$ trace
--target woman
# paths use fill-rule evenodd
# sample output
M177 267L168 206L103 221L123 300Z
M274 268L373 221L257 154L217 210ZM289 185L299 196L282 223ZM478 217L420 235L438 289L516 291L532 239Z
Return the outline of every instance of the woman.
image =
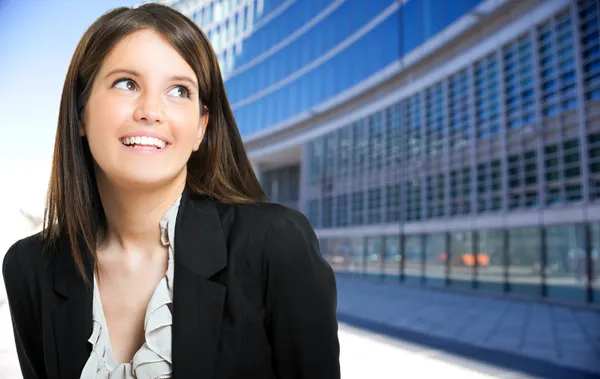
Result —
M339 378L339 346L337 336L335 280L331 269L321 257L314 232L303 214L266 201L250 164L229 105L215 55L205 35L188 18L166 6L147 4L134 9L118 8L99 18L84 35L74 54L63 89L43 233L16 242L5 256L3 270L21 367L25 379L34 378Z

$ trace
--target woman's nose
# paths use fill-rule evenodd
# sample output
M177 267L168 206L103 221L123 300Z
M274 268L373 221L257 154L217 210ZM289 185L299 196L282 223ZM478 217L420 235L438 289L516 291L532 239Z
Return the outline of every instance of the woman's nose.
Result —
M139 102L134 113L134 120L147 123L161 123L164 121L164 117L161 103L160 96L155 95L145 94L139 98Z

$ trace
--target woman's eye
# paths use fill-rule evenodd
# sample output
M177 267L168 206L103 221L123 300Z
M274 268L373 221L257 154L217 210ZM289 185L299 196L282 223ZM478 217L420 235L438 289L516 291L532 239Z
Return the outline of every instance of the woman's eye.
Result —
M177 86L170 90L168 94L172 96L180 97L185 98L189 98L190 96L189 90L186 87L182 86Z
M117 81L114 85L114 87L120 89L128 91L135 91L137 88L135 82L129 79L122 79Z

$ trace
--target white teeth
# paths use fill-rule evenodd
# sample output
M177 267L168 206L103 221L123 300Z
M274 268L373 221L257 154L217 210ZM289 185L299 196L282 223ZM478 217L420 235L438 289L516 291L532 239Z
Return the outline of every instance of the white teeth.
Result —
M153 146L157 147L161 149L166 146L166 142L156 138L143 136L141 137L127 137L121 140L122 143L128 146L135 145Z

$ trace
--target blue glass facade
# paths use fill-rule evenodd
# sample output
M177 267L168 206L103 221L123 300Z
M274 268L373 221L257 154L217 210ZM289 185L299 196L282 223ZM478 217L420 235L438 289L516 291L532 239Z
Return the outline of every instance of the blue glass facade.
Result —
M321 234L322 252L337 271L434 286L466 288L583 303L600 303L600 222L598 208L600 202L600 1L580 0L569 3L503 41L447 70L434 82L414 86L393 102L309 141L306 148L307 175L302 180L306 189L305 210L311 222ZM347 237L336 231L348 227L370 229L365 235L349 230ZM393 224L399 231L377 232Z
M321 0L299 0L295 1L265 0L262 18L254 19L257 29L235 46L232 66L226 75L226 89L242 135L247 136L298 115L354 86L399 59L442 30L477 5L482 0L410 0L403 4L394 0L347 0L343 1Z

